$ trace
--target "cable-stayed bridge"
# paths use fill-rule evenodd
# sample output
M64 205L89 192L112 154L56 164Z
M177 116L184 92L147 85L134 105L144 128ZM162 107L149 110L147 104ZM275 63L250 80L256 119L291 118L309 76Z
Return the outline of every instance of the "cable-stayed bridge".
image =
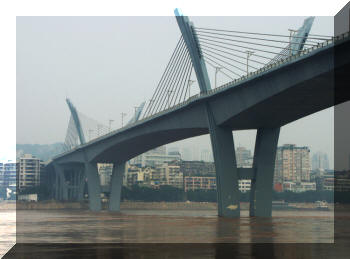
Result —
M86 178L91 210L101 210L101 188L96 163L114 163L111 185L110 210L119 210L121 185L126 161L153 148L176 141L209 133L211 140L217 177L218 215L228 217L240 216L238 179L251 179L250 216L271 216L272 202L272 188L275 157L280 127L293 121L350 99L345 90L348 82L347 75L350 59L349 32L335 37L309 34L314 18L305 19L303 26L287 35L280 35L196 27L176 9L175 13L181 34L180 38L151 99L144 105L139 107L130 123L117 130L111 130L111 126L92 126L108 133L86 141L86 132L90 126L83 126L86 120L68 100L71 113L71 118L65 143L67 148L66 152L55 157L48 165L49 178L48 182L52 187L52 197L61 200L81 200ZM232 130L257 129L253 168L237 168ZM191 96L191 85L195 79L201 93ZM227 78L226 84L217 85L217 74ZM215 80L209 81L208 69L215 71Z

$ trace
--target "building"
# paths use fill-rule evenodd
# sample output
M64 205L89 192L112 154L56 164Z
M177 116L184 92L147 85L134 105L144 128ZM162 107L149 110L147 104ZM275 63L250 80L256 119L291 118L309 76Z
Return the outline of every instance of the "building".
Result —
M184 186L185 192L189 191L200 190L216 190L216 177L212 177L194 176L185 176L184 179Z
M20 190L31 187L39 186L40 184L41 175L44 171L44 163L40 160L34 156L30 154L26 154L19 158L18 163L17 169L18 183L18 187Z
M213 157L212 152L208 149L203 149L201 152L201 159L199 160L206 162L213 162Z
M326 153L320 152L316 152L312 157L312 170L325 170L329 169L329 163L328 156Z
M312 191L316 191L316 183L314 182L298 182L287 181L283 182L283 190L286 191L299 192Z
M3 187L13 189L14 189L14 192L16 188L17 174L17 165L15 162L9 161L7 162L2 164L2 173L0 173L1 176L2 174L2 178L0 175L0 185L1 183Z
M155 169L159 172L159 185L168 185L181 189L183 189L184 184L183 181L183 174L180 170L180 166L178 165L164 164L163 165Z
M113 168L113 164L107 163L98 163L97 165L98 171L100 178L101 187L102 186L108 186L110 185Z
M236 159L237 167L252 167L253 159L251 153L252 152L244 147L238 147L236 150Z
M215 177L215 166L213 162L195 161L180 161L179 163L180 167L180 171L183 172L184 176L208 176Z
M277 148L275 168L274 177L274 183L294 182L295 183L306 182L310 182L310 149L307 147L298 147L292 144L287 144Z
M181 152L181 156L183 160L189 161L193 160L193 156L192 152L190 148L184 147L186 148L182 148Z
M133 165L137 165L140 167L156 167L163 164L163 163L182 160L181 159L181 157L180 153L170 154L166 154L166 146L162 146L155 149L146 152L138 156L131 160L130 159L130 164Z
M251 180L239 180L239 189L242 193L246 193L246 192L250 191L251 187Z

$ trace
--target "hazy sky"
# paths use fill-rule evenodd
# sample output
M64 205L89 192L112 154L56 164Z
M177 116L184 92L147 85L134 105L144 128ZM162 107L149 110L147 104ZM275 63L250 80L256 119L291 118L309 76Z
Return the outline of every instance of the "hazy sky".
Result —
M121 127L121 112L128 113L126 120L130 119L135 107L143 101L150 99L180 36L175 17L17 17L17 94L17 143L33 143L44 144L64 141L70 114L64 99L68 96L79 111L107 125L110 119L115 120L114 127ZM328 109L282 127L279 144L292 143L310 147L311 152L322 151L328 154L332 165L333 161L333 109ZM189 17L199 27L219 28L233 30L271 33L288 35L288 29L298 29L306 17ZM316 17L311 33L316 34L333 35L333 17ZM236 146L240 145L253 149L255 140L255 131L234 132ZM210 147L208 135L172 144L172 146L197 146L201 149ZM196 92L199 87L194 85L191 91ZM208 70L209 76L213 79L213 71ZM219 84L224 78L218 77Z

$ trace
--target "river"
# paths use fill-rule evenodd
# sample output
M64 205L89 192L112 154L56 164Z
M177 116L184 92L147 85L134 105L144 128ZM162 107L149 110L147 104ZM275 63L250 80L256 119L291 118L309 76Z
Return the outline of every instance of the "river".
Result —
M334 222L333 211L273 211L273 217L263 219L248 217L248 210L241 210L241 218L235 219L218 218L216 210L150 210L126 209L119 213L104 211L98 213L85 210L18 210L17 215L15 210L0 210L0 228L1 232L0 245L0 254L5 252L17 238L17 243L125 243L234 243L334 243ZM17 216L17 236L16 233L16 217Z

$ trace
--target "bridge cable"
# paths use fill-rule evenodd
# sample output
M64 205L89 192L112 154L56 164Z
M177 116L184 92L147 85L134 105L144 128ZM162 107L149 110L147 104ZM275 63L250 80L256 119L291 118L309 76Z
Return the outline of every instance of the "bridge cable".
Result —
M174 86L176 86L176 83L182 70L183 70L183 61L184 55L186 55L187 48L184 46L183 45L181 52L179 60L177 61L175 73L172 78L172 81L170 85L168 85L168 86L163 93L162 103L160 106L160 111L163 111L161 110L166 109L166 104L168 104L168 109L170 106L170 97L169 92L172 93L174 92Z
M204 43L209 44L209 45L219 47L230 50L237 52L244 53L246 54L246 51L234 49L224 46L219 45L209 42L204 41ZM254 53L254 56L270 60L274 59L272 58L268 57L257 54ZM271 53L274 54L280 54L278 53ZM241 48L246 48L244 47L243 47ZM201 44L203 43L202 41Z
M172 54L170 59L169 60L165 70L163 73L161 78L159 82L153 95L151 100L152 100L148 105L145 111L144 116L145 118L149 113L149 112L153 105L153 103L155 99L158 94L158 90L162 84L164 78L169 68L170 63L171 63L174 56L177 51L182 38L182 36L181 36L177 43L177 44Z
M185 79L184 86L182 89L179 101L183 100L182 99L182 95L184 94L183 101L185 101L186 97L187 90L188 90L190 86L189 84L189 80L190 80L193 68L193 66L191 58L189 59L190 63L189 61L189 67L187 71Z
M153 100L153 106L150 112L150 115L152 115L154 110L157 109L158 102L163 92L164 91L162 91L169 81L171 76L172 75L174 70L175 62L178 58L179 54L181 50L181 45L183 45L183 41L182 37L181 37L178 45L174 52L174 53L170 61L171 63L167 72L167 74L166 78L162 83L162 85L158 91L158 93Z
M179 47L178 52L176 56L173 61L172 69L167 81L166 82L163 87L158 98L156 100L156 105L154 111L154 113L157 113L159 108L160 108L160 110L163 105L164 100L166 100L166 94L169 88L173 83L174 77L177 73L177 71L179 67L179 59L180 61L182 54L183 56L183 47L184 43L183 38Z
M219 29L215 29L199 27L195 27L196 30L217 31L229 32L234 33L246 34L257 35L266 36L281 37L285 37L289 38L291 36L289 35L283 35L275 34L261 33L249 32L235 31ZM334 37L332 36L319 35L311 34L307 34L313 36L317 36L317 37L313 37L303 36L305 37L297 36L292 36L295 38L306 38L322 40ZM321 38L317 38L319 37L323 37Z
M247 71L243 69L227 62L221 59L210 54L205 52L206 51L203 51L204 55L204 56L208 56L215 59L220 61L239 70L243 72L245 72Z
M230 60L238 63L239 64L243 64L241 65L247 66L247 64L240 61L238 61L236 60L225 56L212 51L204 48L203 51L204 49L204 53L207 51L213 54L215 54L219 56ZM259 69L254 66L248 64L249 67L256 69Z
M218 71L223 74L229 78L233 81L235 79L233 78L224 72L220 70ZM209 64L209 65L215 69L217 66L214 65L205 58L205 62Z
M209 60L219 66L222 67L228 71L229 71L233 74L238 75L236 76L241 77L241 75L229 69L224 66L223 66L214 60L206 56L204 56L204 58Z
M202 34L200 34L203 33L204 33L208 34L224 36L233 37L243 38L257 40L273 42L280 43L285 43L289 44L291 42L287 41L284 41L271 39L267 39L251 37L244 36L238 35L223 34L219 33L214 33L210 32L200 31L200 32L202 33L196 33L198 34L197 35L205 36L213 38L216 38L221 39L218 37L213 36ZM306 43L303 45L314 46L316 45L314 44L306 44ZM298 45L301 43L292 43L290 44ZM229 40L228 38L227 40Z
M188 51L187 50L186 60L185 58L184 65L184 69L182 74L181 75L181 79L177 88L178 89L176 93L176 98L174 94L173 97L175 97L173 106L177 104L177 100L179 95L180 94L180 98L179 102L181 100L181 96L186 85L186 80L185 82L188 72L190 66L191 68L192 62L191 64L191 59ZM172 97L171 104L173 99ZM181 95L180 93L181 92Z
M204 38L200 36L199 39L212 40L210 38L220 39L223 40L236 42L248 44L259 46L268 47L270 48L285 49L285 47L278 46L274 46L270 45L257 43L244 41L228 39L218 37L214 37L206 36L204 37L209 37L209 39L208 38ZM296 50L291 48L287 50L289 50L301 52L304 50ZM223 44L227 44L230 45L230 44L226 42L222 42ZM243 48L247 48L249 47L245 47ZM214 41L213 39L212 41ZM261 49L260 51L262 51Z
M236 57L246 60L248 58L246 57L245 57L233 54L229 52L225 51L215 48L205 45L201 44L201 48L203 48L205 50L209 51L209 49L210 49L220 52ZM265 63L255 60L251 58L248 60L262 65L265 65Z

